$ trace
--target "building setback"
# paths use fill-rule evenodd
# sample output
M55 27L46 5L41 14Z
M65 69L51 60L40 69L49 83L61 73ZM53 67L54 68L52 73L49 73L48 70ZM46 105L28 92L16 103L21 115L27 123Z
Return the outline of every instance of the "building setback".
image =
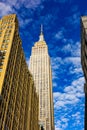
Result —
M81 60L82 68L84 73L85 81L84 87L85 97L85 122L84 127L85 125L85 130L87 130L87 17L85 16L84 15L81 19Z
M36 93L36 89L35 89L33 80L32 76L28 70L28 66L27 66L24 54L22 47L21 41L20 37L18 33L18 22L17 18L15 14L11 14L13 15L8 15L3 17L0 21L0 130L38 130L38 101L39 101L38 97Z
M44 130L54 130L54 120L53 107L53 103L52 86L52 82L51 69L50 58L48 52L48 48L44 39L43 33L43 29L41 25L41 33L39 39L39 41L35 43L34 47L32 47L32 53L30 57L30 61L29 68L33 76L36 89L37 94L38 92L39 98L39 122L40 126L43 126L44 128Z

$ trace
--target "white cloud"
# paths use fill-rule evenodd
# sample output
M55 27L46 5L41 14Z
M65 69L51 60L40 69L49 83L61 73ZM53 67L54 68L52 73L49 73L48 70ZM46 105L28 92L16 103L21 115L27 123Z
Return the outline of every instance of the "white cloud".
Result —
M64 130L68 125L68 121L70 120L64 117L62 115L59 121L58 119L55 126L55 130Z
M12 10L11 6L5 3L1 2L0 3L0 14L1 18L2 16L7 14L11 12Z
M11 6L16 6L14 7L19 9L22 5L27 8L36 8L40 3L41 5L41 0L12 0L14 1L10 0L6 0L6 1L3 0L4 3L9 4Z
M65 28L61 28L63 29L60 29L60 31L56 33L54 37L58 40L61 40L64 44L64 46L63 47L59 49L60 48L57 49L58 48L54 48L56 49L66 54L70 53L69 54L69 55L77 57L75 56L81 56L81 43L78 41L76 41L76 42L71 39L67 39L65 35L66 31Z
M53 82L53 87L58 87L56 82Z
M76 56L74 57L79 56L82 55L80 53L81 47L81 43L77 41L76 43L70 39L71 40L66 40L66 44L67 43L62 49L63 52L66 53L70 52L72 56Z
M70 69L70 73L73 74L80 74L81 73L82 75L82 68L81 67L79 68L80 67L76 68L71 67Z
M77 79L72 81L70 86L68 86L64 87L63 92L55 92L53 93L54 101L54 108L56 113L55 118L56 129L63 130L67 128L71 120L72 121L76 121L72 124L73 128L75 127L76 129L78 125L82 123L80 123L84 117L83 116L81 112L83 111L84 107L84 88L83 90L84 83L84 79L85 78L81 77ZM77 109L78 107L78 110L76 111L74 111ZM80 111L77 111L79 110L80 108ZM74 110L72 109L76 109Z
M59 127L55 126L55 130L62 130L62 128L57 128Z
M75 67L80 67L82 65L80 64L81 58L79 57L66 57L64 60L65 65L66 64L70 64L70 63Z
M72 117L74 117L78 119L79 117L80 119L80 112L76 112L78 113L72 114Z
M64 92L66 92L71 94L72 92L72 94L76 94L77 98L79 93L81 94L83 94L83 90L84 82L84 77L81 77L79 78L78 79L73 81L71 85L71 86L66 87L64 90ZM82 96L83 96L84 95L82 95Z
M55 35L55 38L59 40L62 39L64 39L65 28L62 27Z
M33 19L23 19L23 18L19 16L18 20L19 18L19 25L23 28L24 27L33 21Z
M3 0L2 1L1 3L0 1L0 16L3 17L1 16L6 15L10 13L16 13L17 15L17 9L19 9L23 6L26 8L30 8L34 9L40 5L42 1L40 0L12 0L14 1L10 0L5 0L7 1ZM14 9L14 7L15 7L15 8ZM15 11L15 9L16 9L16 10Z
M52 71L52 79L55 79L59 77L57 76L56 71Z
M1 0L4 1L2 2L7 4L11 6L18 4L16 3L20 1L18 0L12 0L14 1L10 0L6 0L5 2L5 0Z
M60 66L65 64L69 64L72 63L72 65L77 66L77 67L81 65L80 62L81 64L81 58L80 57L76 57L72 56L73 57L64 57L66 58L56 57L55 58L53 57L51 58L51 62L52 68L56 70L57 68L58 70Z
M65 88L63 93L59 92L56 92L52 95L54 95L54 108L57 109L61 109L65 107L70 104L70 105L78 103L78 102L81 100L79 99L84 97L84 91L83 93L84 88L83 90L84 83L84 79L85 78L81 77L71 83L71 85L66 87Z
M19 5L21 1L23 5L24 4L25 7L28 8L36 8L41 2L41 0L29 0L31 1L27 0L26 1L24 0L20 0L19 3Z
M81 124L81 112L77 112L73 114L72 113L71 118L76 120L73 125L75 128L76 125L79 126L77 125Z
M62 75L64 71L68 71L66 70L68 65L70 65L69 69L68 74L72 74L71 75L73 74L81 76L83 74L82 71L81 62L81 58L80 57L76 57L72 56L74 57L67 57L63 58L59 57L53 58L54 57L51 58L52 72L52 76L53 80L56 79L58 79L60 77L57 75L61 73Z
M75 26L73 27L77 27L77 26L80 22L80 15L81 17L80 12L76 12L74 13L70 16L66 18L66 24L70 24Z
M58 69L61 63L62 65L63 61L61 57L57 57L53 58L52 56L51 60L51 64L53 69Z
M58 39L62 39L64 36L63 37L63 32L62 31L58 31L60 32L56 33L55 37Z
M57 97L56 101L57 99L56 103L54 100L55 105L54 103L54 108L58 110L63 109L64 109L68 106L66 105L71 105L75 104L79 102L79 99L75 96L73 94L63 93L58 93L60 94L56 93L59 95L61 96L59 97ZM54 99L55 101L55 97L54 95Z
M57 73L56 73L59 68L61 64L63 64L62 58L61 57L57 57L55 58L51 58L52 71L52 78L54 79L58 78L58 77ZM54 84L54 83L53 82L53 84Z

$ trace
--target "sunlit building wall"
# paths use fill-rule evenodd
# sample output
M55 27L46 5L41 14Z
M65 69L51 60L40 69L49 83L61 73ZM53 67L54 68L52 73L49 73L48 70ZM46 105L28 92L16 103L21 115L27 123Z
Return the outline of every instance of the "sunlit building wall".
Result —
M53 105L53 101L52 88L52 84L51 67L50 58L48 52L48 48L44 39L42 25L41 28L41 33L39 39L39 41L35 43L34 47L32 47L32 53L30 57L30 61L29 68L33 76L36 89L37 94L38 92L39 98L39 122L40 126L43 126L44 128L44 130L54 130L54 122Z
M0 21L0 130L38 130L38 97L36 93L36 89L35 89L33 80L32 76L29 71L26 62L23 49L22 46L20 37L18 31L18 22L17 18L15 14L11 14L13 15L8 15L3 17Z

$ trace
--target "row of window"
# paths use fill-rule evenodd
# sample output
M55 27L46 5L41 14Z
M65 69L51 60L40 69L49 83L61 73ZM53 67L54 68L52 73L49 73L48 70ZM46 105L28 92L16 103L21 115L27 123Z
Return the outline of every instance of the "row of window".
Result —
M4 20L2 24L2 25L5 24L10 24L14 21L11 19L7 20Z
M16 124L17 122L16 123L17 119L17 118L14 119L16 119L15 122ZM12 98L13 96L9 98L13 99L15 98ZM17 108L17 112L18 114L18 110ZM12 92L11 95L13 95ZM17 105L16 106L18 109ZM16 112L15 115L16 117ZM21 88L20 87L20 89L21 89ZM11 101L11 100L10 99L10 101ZM18 99L18 101L19 101L19 100ZM19 104L19 103L18 102L18 104ZM9 121L10 121L10 120L9 119Z
M2 72L2 67L4 62L6 51L0 51L0 72Z
M8 43L9 41L9 39L5 39L4 38L3 43Z
M5 35L6 38L6 34L8 36L11 36L9 35L11 32L10 28L9 30L6 30ZM0 31L0 38L1 36L3 31Z

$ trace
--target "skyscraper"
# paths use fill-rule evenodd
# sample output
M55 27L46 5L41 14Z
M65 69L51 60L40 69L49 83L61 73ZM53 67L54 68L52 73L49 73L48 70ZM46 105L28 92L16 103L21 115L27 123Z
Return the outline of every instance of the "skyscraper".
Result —
M33 80L32 76L29 71L26 62L23 49L22 46L20 37L18 31L18 22L17 18L15 14L11 14L13 15L8 15L3 17L0 21L0 130L38 130L39 126L38 128L38 97L36 93L36 89L35 89ZM34 126L33 124L34 122Z
M87 16L83 16L81 19L81 61L84 74L85 80L84 88L85 96L85 130L87 130Z
M39 39L39 41L35 43L34 47L32 47L32 53L30 57L30 61L29 68L33 76L36 89L37 94L38 92L39 98L39 124L43 126L45 130L54 130L54 122L53 107L53 103L52 86L52 82L51 69L50 58L48 52L48 48L44 39L43 31L43 27L41 25L41 31Z

